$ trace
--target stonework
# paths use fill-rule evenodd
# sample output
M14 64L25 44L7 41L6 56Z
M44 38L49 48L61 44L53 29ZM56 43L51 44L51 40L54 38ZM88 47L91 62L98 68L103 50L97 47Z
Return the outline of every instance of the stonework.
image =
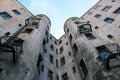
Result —
M76 17L72 17L65 21L64 28L65 33L61 38L57 40L52 34L50 34L51 23L49 18L45 15L44 14L40 14L35 16L31 13L23 6L17 1L19 0L1 0L0 3L0 80L120 80L120 46L119 48L120 42L120 36L119 38L120 33L119 28L120 30L120 22L119 24L120 16L120 0L101 0L80 18Z

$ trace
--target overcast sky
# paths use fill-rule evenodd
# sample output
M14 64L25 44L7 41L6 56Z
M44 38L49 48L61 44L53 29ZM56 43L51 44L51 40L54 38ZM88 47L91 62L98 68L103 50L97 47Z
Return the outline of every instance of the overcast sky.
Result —
M63 27L66 20L71 17L79 17L81 16L88 10L98 2L100 0L19 0L23 5L35 15L40 14L44 14L50 18L51 22L51 31L50 29L51 34L53 34L57 39L61 37L64 33Z

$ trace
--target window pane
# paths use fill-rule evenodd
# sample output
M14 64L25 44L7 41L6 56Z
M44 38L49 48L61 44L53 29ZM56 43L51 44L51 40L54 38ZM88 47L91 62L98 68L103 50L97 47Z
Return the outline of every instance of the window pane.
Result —
M0 16L5 20L6 20L12 17L6 12L2 12L1 14L0 12Z
M120 15L120 8L118 9L113 13L118 14Z
M97 14L93 17L100 18L102 16L99 14Z
M105 12L106 12L113 6L106 6L106 7L101 10Z
M16 10L12 10L13 13L17 15L21 15L19 14L21 13Z
M114 20L115 19L110 18L106 18L104 21L108 23L112 23Z
M86 36L88 40L92 40L97 38L90 33L84 35Z

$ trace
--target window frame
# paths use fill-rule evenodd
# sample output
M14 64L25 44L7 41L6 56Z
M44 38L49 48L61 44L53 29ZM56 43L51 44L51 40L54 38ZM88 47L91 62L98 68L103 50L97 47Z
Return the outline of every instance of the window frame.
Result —
M12 16L6 12L1 12L0 15L4 20L7 20L11 18Z
M13 13L18 16L19 14L20 16L20 12L17 10L16 9L12 10Z
M111 18L108 17L104 19L105 22L111 24L114 20L115 19Z
M106 6L101 10L105 12L106 12L112 8L112 6Z

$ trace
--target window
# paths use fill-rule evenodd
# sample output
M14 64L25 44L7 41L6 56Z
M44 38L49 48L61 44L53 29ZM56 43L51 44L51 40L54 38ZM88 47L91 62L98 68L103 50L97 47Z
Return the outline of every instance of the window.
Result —
M53 55L50 54L50 62L53 63Z
M120 61L118 60L118 62L117 62L117 60L114 60L116 58L116 56L120 55L120 48L119 45L116 43L105 44L105 45L99 46L95 48L97 49L98 52L98 59L103 62L102 63L103 63L103 65L105 66L106 69L109 70L113 68L118 67L120 65L120 63L118 63ZM113 65L114 61L116 64ZM118 63L118 64L117 63Z
M109 34L107 37L110 39L114 38L113 37L113 36Z
M100 5L98 5L93 9L97 10L102 6Z
M70 33L69 39L72 40L72 35Z
M65 57L62 57L60 60L61 65L62 67L65 63Z
M61 54L63 51L63 47L62 47L59 49Z
M86 80L88 73L87 67L86 66L83 60L81 60L80 63L81 64L79 64L83 74L81 77L84 79L82 80Z
M56 45L57 45L57 41L54 41Z
M44 65L42 65L41 70L43 73L44 69Z
M93 17L100 18L102 16L99 14L97 14Z
M69 28L67 28L67 34L69 32Z
M50 70L49 69L48 76L48 80L52 80L52 78L53 72Z
M58 69L58 59L56 59L56 66Z
M13 13L17 15L21 15L19 14L21 13L16 10L12 10Z
M67 73L66 73L62 75L62 80L68 80L68 76Z
M69 52L69 55L71 55L71 52Z
M76 71L76 70L75 66L72 68L74 74Z
M57 74L57 80L59 80L59 76Z
M92 28L90 24L84 24L80 26L78 26L80 33L85 33L92 32Z
M58 49L56 49L56 54L58 54Z
M66 45L68 45L68 42L66 42Z
M42 44L45 45L46 43L45 39L44 38Z
M46 30L46 36L48 36L48 30Z
M76 53L78 51L78 47L77 47L76 43L74 43L73 48Z
M88 40L93 40L97 38L91 34L93 33L88 33L84 35L86 36Z
M50 50L54 50L54 48L52 44L51 44L50 48L52 49Z
M113 6L106 6L106 7L101 10L105 12L106 12Z
M25 33L31 33L33 30L33 28L27 28L22 32Z
M44 52L47 53L47 51L45 47L44 48Z
M62 40L60 40L59 43L60 45L62 42Z
M8 36L12 33L9 32L6 32L5 35Z
M120 8L119 8L113 13L120 15Z
M115 20L111 18L106 18L104 21L110 24L111 23Z
M99 29L99 27L97 26L95 26L95 29Z
M2 12L1 14L0 12L0 16L5 20L6 20L12 17L6 12Z
M38 58L37 63L36 65L39 73L40 75L40 66L42 59L41 53L40 53Z

